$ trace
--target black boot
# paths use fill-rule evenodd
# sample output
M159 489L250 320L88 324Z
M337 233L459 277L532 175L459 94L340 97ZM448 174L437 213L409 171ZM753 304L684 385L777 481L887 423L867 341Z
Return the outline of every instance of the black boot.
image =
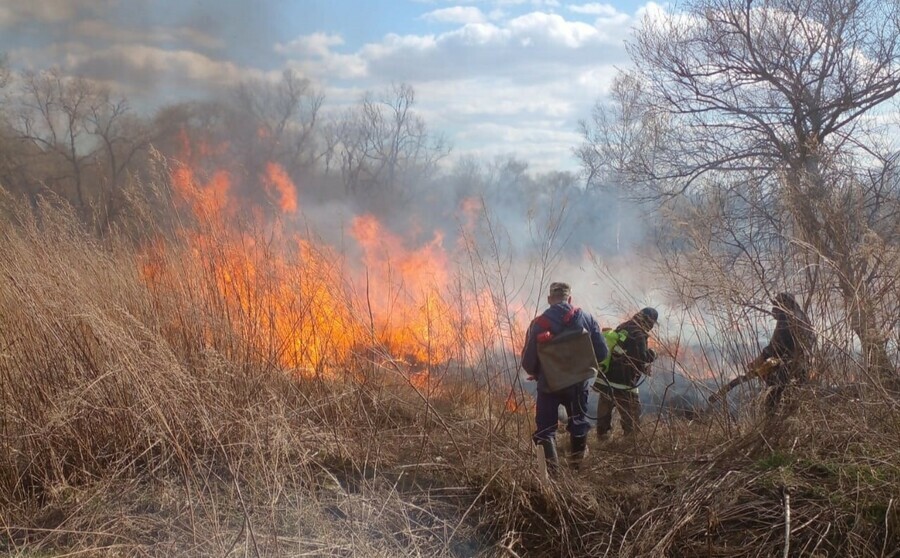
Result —
M587 435L577 437L575 436L571 436L570 465L574 470L579 470L586 452L587 444Z
M554 438L547 439L538 441L538 445L542 447L548 476L552 478L558 476L559 464L558 455L555 440Z

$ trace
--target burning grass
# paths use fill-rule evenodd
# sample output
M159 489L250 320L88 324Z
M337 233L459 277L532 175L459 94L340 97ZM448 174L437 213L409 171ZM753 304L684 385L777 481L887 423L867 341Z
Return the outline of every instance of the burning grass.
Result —
M796 556L890 556L900 545L900 415L895 400L873 389L850 398L799 392L794 414L778 424L712 415L703 420L646 422L641 443L592 443L585 469L551 484L540 480L530 443L530 399L505 376L515 363L477 336L464 353L403 355L374 307L359 326L353 287L335 261L305 277L296 274L320 259L287 268L256 235L224 236L202 227L161 240L151 252L116 236L95 240L66 210L43 205L35 213L4 199L6 218L0 228L0 548L11 555L214 556L770 556L785 553ZM452 308L465 305L443 292L431 318L453 322ZM326 322L353 334L352 343L336 343Z

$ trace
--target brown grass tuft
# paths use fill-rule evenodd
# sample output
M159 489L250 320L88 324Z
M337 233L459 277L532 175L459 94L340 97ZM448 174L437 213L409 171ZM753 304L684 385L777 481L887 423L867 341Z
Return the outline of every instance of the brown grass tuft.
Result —
M797 392L792 414L771 424L749 415L737 421L713 414L694 422L675 419L645 423L643 438L634 444L616 438L601 446L592 441L585 469L550 484L539 477L528 437L532 424L528 412L509 412L505 400L471 382L471 376L449 374L438 390L416 390L396 363L371 347L339 370L303 375L276 365L239 329L200 276L184 277L186 288L162 298L142 280L137 248L118 235L97 241L66 210L46 204L33 211L4 198L5 219L0 228L0 547L10 555L181 556L774 556L787 551L790 556L892 556L900 545L900 416L896 400L879 389L826 397L812 388ZM487 359L468 372L488 377L504 362ZM791 529L785 537L786 506L790 505Z

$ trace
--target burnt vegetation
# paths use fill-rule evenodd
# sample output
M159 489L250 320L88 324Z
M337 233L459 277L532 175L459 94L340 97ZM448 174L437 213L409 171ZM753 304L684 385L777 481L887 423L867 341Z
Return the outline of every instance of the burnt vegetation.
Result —
M635 63L582 125L584 143L576 148L585 172L531 174L522 160L445 162L451 146L415 112L415 92L408 84L366 94L352 106L337 109L303 77L287 72L276 83L245 82L220 99L185 102L145 115L102 85L51 71L19 74L0 64L0 453L0 550L12 556L897 556L900 545L900 420L897 350L900 343L900 176L889 130L898 124L890 105L900 85L900 16L895 3L846 0L697 0L682 15L645 20L630 48ZM583 468L551 482L542 477L530 441L534 408L515 355L544 286L588 247L584 272L606 287L619 317L639 306L627 277L652 272L664 286L666 314L652 342L661 358L642 391L650 410L638 439L591 443ZM770 321L758 308L780 290L797 293L819 334L809 383L791 389L776 419L767 418L753 389L740 390L716 407L703 400L754 358ZM610 244L613 203L625 222L655 223Z

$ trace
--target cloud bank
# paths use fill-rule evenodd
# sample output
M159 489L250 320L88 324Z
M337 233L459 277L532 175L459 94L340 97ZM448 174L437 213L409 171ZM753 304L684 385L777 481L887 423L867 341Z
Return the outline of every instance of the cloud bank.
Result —
M592 105L607 89L617 67L628 65L624 43L641 15L663 11L653 2L627 13L605 3L565 3L552 0L495 0L476 2L419 2L419 13L377 39L360 43L323 21L320 30L281 37L235 37L205 22L216 20L195 13L177 24L150 24L122 23L134 5L115 0L37 0L30 2L6 2L0 9L0 29L15 30L20 27L45 31L45 41L0 39L0 52L6 51L16 66L34 69L52 67L122 88L138 106L153 97L216 93L244 79L276 79L283 68L290 68L311 79L325 93L327 103L353 103L363 91L383 89L396 83L409 83L416 89L418 106L433 129L444 131L454 144L454 157L469 154L496 156L514 152L534 163L535 169L574 168L571 150L578 142L577 121L588 116ZM145 12L166 0L143 0L138 3ZM241 5L246 0L225 0L228 5ZM267 50L249 50L257 44L268 45Z

